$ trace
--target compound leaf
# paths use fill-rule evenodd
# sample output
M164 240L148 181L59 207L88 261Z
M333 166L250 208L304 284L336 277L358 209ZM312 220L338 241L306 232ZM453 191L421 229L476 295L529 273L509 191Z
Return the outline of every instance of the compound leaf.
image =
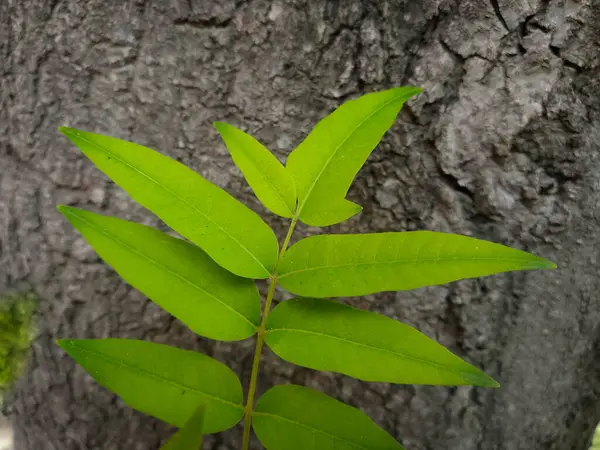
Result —
M452 385L474 385L488 387L498 387L497 383L483 372L458 357L414 328L379 314L353 308L333 301L320 299L293 299L279 304L268 317L266 343L280 357L293 363L316 370L336 372L351 376L364 381L409 384Z
M295 385L280 385L272 388L260 398L253 414L253 426L258 438L268 450L403 450L402 445L380 428L364 413L358 409L351 407L315 390Z
M122 188L136 201L153 212L174 230L200 247L221 266L237 275L249 278L267 278L272 271L277 260L278 246L275 234L259 216L219 187L211 183L184 165L155 151L137 144L106 136L65 127L60 127L61 131L103 172Z
M241 383L233 371L223 364L203 354L138 340L118 339L92 339L76 340L64 339L56 342L101 385L120 396L123 401L136 410L155 417L174 426L183 427L201 402L206 405L204 432L208 434L217 432L230 428L239 422L243 415L243 396Z
M203 439L204 419L206 406L202 403L196 410L191 417L181 429L176 432L160 450L201 450Z
M549 261L525 252L494 243L460 235L426 231L338 235L322 235L306 238L293 245L285 254L279 266L279 283L293 294L308 297L358 296L384 291L408 290L426 286L443 284L461 279L477 277L508 271L553 268L557 267Z
M273 213L286 218L292 218L296 207L296 192L294 182L290 174L270 151L252 136L233 126L222 122L215 122L214 125L223 139L235 163L241 171L250 186L259 200Z
M117 271L122 278L142 292L168 312L180 320L196 333L209 338L228 341L245 339L256 331L260 318L260 297L253 280L235 276L217 264L199 248L183 240L172 237L151 227L66 206L59 206L59 210L84 237L103 259Z
M289 156L286 165L294 180L298 195L298 214L301 221L312 226L328 226L345 220L359 212L361 207L345 199L346 194L355 176L385 133L392 125L404 103L412 97L420 93L421 89L413 87L400 87L365 95L357 99L348 101L318 123L313 130L299 146Z

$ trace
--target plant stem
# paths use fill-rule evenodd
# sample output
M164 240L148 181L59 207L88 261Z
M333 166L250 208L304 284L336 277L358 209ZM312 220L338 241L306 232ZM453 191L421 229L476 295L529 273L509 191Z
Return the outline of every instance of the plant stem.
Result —
M292 220L286 236L281 248L273 273L270 277L269 288L264 309L262 313L262 318L261 323L258 329L250 381L244 413L244 425L242 450L248 450L249 444L254 399L257 383L261 355L264 344L264 338L266 331L266 325L275 291L277 284L277 276L279 263L286 251L299 217L295 216Z
M247 396L247 401L244 412L244 422L243 441L242 450L248 450L250 434L252 414L254 402L254 396L256 388L261 354L264 343L264 328L272 300L276 284L276 278L271 278L265 308L260 326L258 330L251 374L250 383Z

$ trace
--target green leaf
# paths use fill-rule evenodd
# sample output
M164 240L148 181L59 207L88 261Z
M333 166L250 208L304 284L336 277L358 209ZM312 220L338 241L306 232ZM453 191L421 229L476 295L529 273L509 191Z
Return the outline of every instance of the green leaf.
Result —
M382 315L350 307L333 301L320 299L293 299L279 304L270 314L267 325L266 344L280 357L293 363L316 370L336 372L351 376L364 381L406 384L456 385L474 385L488 387L497 387L498 383L481 371L453 354L445 348L413 328Z
M256 331L260 318L260 296L253 281L235 276L218 265L199 248L183 240L175 238L150 227L66 206L59 206L59 210L86 239L102 258L116 270L122 278L142 292L168 312L180 320L196 333L213 339L229 341L245 339Z
M241 383L235 374L225 365L203 354L138 340L118 339L94 339L76 340L64 339L56 342L101 385L120 396L125 403L141 412L155 417L174 426L183 427L201 402L207 406L203 431L207 434L218 432L230 428L239 422L243 415L243 397Z
M351 407L315 390L295 385L280 385L272 388L260 398L253 414L253 426L258 438L268 450L403 450L402 445L374 423L368 416L358 409Z
M249 278L266 278L272 272L278 257L278 244L275 234L259 216L226 192L182 164L155 151L137 144L106 136L65 127L60 127L61 131L103 172L122 188L136 201L153 212L174 230L200 247L221 266L237 275Z
M293 294L309 297L358 296L383 291L409 290L425 286L438 285L462 279L484 276L505 271L556 268L554 264L542 258L498 244L464 236L437 232L417 231L411 232L313 236L298 242L286 252L279 266L279 283Z
M400 87L384 91L368 94L345 103L328 116L321 120L301 144L289 155L286 165L293 177L298 193L298 213L301 221L312 226L326 226L341 222L361 211L362 207L344 199L355 176L385 133L392 125L404 103L423 90L413 87Z
M286 218L292 218L296 207L296 189L291 175L270 151L252 136L233 126L222 122L215 122L214 125L223 139L235 163L241 171L250 186L259 200L273 213Z
M206 406L203 402L196 410L192 416L180 430L174 434L171 438L160 450L200 450L202 446L203 438L204 419Z

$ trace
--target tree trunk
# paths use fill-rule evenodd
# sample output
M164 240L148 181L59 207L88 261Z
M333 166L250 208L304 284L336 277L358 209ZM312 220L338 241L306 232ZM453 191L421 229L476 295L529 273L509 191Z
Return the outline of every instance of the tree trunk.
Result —
M263 214L210 123L219 119L245 128L284 159L320 119L347 99L374 90L412 83L426 91L404 108L398 121L360 172L348 196L365 207L360 216L324 232L394 231L424 229L469 234L531 251L558 263L559 270L506 274L413 291L347 300L413 325L501 381L501 389L423 387L363 383L348 377L296 368L266 353L259 390L287 380L312 386L364 410L410 450L476 450L511 449L585 450L595 424L600 420L600 269L600 2L593 0L420 0L144 0L0 0L0 292L27 282L41 299L41 318L28 372L17 385L10 407L15 431L15 450L157 449L171 428L129 409L113 395L99 387L54 344L55 338L141 338L204 351L231 366L248 383L254 342L218 343L198 338L124 282L103 263L54 208L61 202L161 227L151 213L136 205L57 132L57 126L68 125L139 142L179 159ZM207 438L206 449L239 449L240 427ZM284 223L266 216L280 236ZM298 236L319 231L303 227Z

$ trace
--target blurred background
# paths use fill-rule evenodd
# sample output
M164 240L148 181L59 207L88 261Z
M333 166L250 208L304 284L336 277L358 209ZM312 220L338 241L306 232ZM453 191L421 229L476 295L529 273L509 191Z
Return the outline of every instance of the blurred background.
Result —
M4 394L2 412L14 435L14 450L156 450L173 430L158 421L129 410L118 398L98 386L53 343L58 338L135 338L200 350L227 364L248 382L254 342L221 343L199 338L117 277L55 210L59 202L166 228L97 170L56 130L61 124L135 141L182 161L259 212L280 235L285 224L265 211L252 194L211 124L223 120L250 132L283 160L319 120L349 98L393 86L418 85L425 91L409 103L355 180L348 198L364 206L363 212L345 224L321 230L301 226L297 238L318 232L370 232L426 229L471 235L527 250L558 263L559 270L506 274L407 292L381 294L347 301L407 322L499 380L500 390L363 383L351 378L293 367L266 351L259 390L287 381L310 386L362 409L410 450L588 450L600 415L600 4L595 0L167 0L0 0L0 387ZM205 448L222 450L240 448L240 428L206 438ZM35 309L19 309L14 298L34 299ZM0 432L0 449L10 437L7 428Z

